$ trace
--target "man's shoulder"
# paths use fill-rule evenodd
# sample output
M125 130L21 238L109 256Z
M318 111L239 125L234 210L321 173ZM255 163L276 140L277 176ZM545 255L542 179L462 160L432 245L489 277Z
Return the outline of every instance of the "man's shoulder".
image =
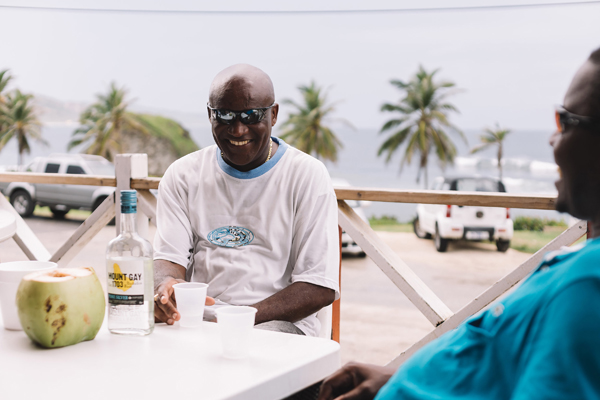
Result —
M591 279L596 280L600 283L600 238L591 240L580 249L576 251L562 255L563 259L556 260L559 262L563 262L567 268L564 269L560 281L562 285L568 285L577 281ZM561 257L560 253L557 257Z
M327 174L327 170L324 164L319 160L310 155L303 152L287 144L288 148L286 152L288 166L294 169L294 171L301 172L305 172L309 171L315 173L313 172L319 171L323 172Z
M201 163L209 157L215 156L215 151L216 145L212 145L196 151L195 151L184 156L178 159L171 164L168 169L179 171L186 171L190 169L201 165Z

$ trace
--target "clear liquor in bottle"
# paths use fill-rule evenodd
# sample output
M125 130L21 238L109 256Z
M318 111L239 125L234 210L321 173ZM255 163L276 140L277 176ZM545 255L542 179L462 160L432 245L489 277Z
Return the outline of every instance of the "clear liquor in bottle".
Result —
M120 224L121 234L109 242L106 252L106 263L108 279L108 328L111 333L130 335L147 335L153 332L154 326L154 308L153 293L154 289L153 264L153 249L149 242L137 234L135 224L137 208L137 192L133 190L122 190L121 195L121 213Z

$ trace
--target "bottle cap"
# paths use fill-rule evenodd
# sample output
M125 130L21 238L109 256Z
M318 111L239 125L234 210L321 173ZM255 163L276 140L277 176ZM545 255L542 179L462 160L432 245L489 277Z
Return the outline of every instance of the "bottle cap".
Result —
M137 213L137 194L136 190L122 190L120 193L121 209L121 213L127 214L130 213Z

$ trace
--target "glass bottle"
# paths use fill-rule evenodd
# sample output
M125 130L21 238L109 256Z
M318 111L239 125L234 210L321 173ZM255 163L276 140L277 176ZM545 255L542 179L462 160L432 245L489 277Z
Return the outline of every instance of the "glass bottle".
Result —
M153 332L154 326L154 308L153 293L154 289L153 262L153 250L151 244L137 233L135 224L137 208L137 192L133 190L124 190L120 192L121 202L120 235L109 242L106 252L106 267L108 278L108 328L111 333L129 335L147 335Z

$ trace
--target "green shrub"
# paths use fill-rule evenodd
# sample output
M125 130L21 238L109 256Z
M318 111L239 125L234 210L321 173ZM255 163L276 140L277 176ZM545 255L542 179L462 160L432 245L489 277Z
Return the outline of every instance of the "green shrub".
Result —
M545 226L558 227L567 227L567 224L562 220L558 221L545 218L533 217L520 216L515 218L514 223L514 230L523 231L533 231L542 232Z
M561 219L560 221L545 219L544 218L544 222L546 226L557 227L562 227L566 228L568 226L566 222L565 221Z
M533 217L520 216L514 219L514 230L524 231L522 230L531 231L535 231L542 232L544 229L544 222L541 218Z

